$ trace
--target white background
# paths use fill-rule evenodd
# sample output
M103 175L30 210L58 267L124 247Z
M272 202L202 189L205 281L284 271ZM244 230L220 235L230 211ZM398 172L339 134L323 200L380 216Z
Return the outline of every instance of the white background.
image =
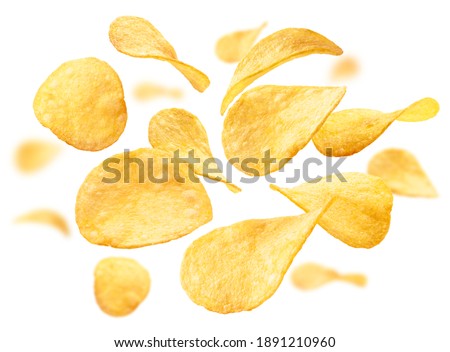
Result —
M450 31L445 1L220 1L56 1L1 1L0 10L1 55L0 61L1 132L0 301L0 351L114 351L113 339L126 338L243 338L254 339L260 336L335 336L337 351L448 351L449 309L449 166L447 149L449 139L448 98L449 71L448 36ZM369 284L364 290L342 283L333 283L319 290L306 293L293 289L288 274L274 296L254 311L228 315L212 313L192 303L179 284L179 268L183 252L192 241L212 229L244 219L300 214L300 210L281 195L270 190L266 181L243 186L243 193L235 195L219 184L206 184L214 209L214 220L186 237L170 243L132 250L120 250L91 245L79 233L73 218L76 193L86 174L105 158L124 149L148 146L147 126L151 116L162 108L182 107L198 115L207 129L214 155L224 160L220 139L223 118L219 113L220 104L235 67L222 63L214 55L215 41L223 34L234 30L255 27L267 20L269 24L261 36L286 27L306 27L323 34L360 59L363 70L358 78L347 83L348 90L339 108L362 107L390 111L400 109L423 97L432 96L441 103L441 111L436 118L422 123L395 123L372 145L346 161L340 170L365 172L368 160L374 153L388 147L406 148L416 155L439 191L441 197L430 200L395 197L391 228L384 242L370 250L349 248L317 227L294 262L294 266L306 261L315 261L345 272L362 272L368 276ZM23 139L37 137L58 141L50 131L42 127L34 117L32 103L36 91L45 78L64 61L94 55L110 63L122 78L127 99L129 118L125 132L116 144L98 153L83 152L67 146L56 162L33 176L22 176L13 166L13 150ZM149 19L175 47L180 58L206 72L213 83L205 93L200 94L169 64L153 60L135 59L118 53L108 41L108 29L111 21L120 15L136 15ZM93 293L93 270L98 260L111 255L127 256L137 259L151 272L152 286L148 299L131 315L123 318L110 318L97 307ZM253 84L330 85L329 72L336 57L316 55L293 61L271 72ZM13 224L13 219L25 211L42 207L58 209L70 220L71 238L65 238L51 228ZM147 103L136 103L131 94L133 87L144 79L185 90L185 98L180 101L163 99ZM310 144L293 159L298 166L306 157L320 156Z

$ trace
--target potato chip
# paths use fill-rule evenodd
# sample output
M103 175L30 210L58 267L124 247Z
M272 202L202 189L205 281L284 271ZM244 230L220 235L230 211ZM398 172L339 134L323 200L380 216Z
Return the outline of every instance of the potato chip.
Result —
M328 205L303 215L266 219L246 220L229 226L216 229L193 242L186 252L182 263L181 274L181 283L191 300L209 310L223 314L251 310L257 307L272 296L278 288L293 259L300 250Z
M436 190L418 161L413 154L405 150L392 148L381 151L370 160L368 168L368 173L375 176L381 177L391 189L393 193L413 197L437 197L438 195Z
M195 89L202 92L208 87L210 83L209 79L205 74L193 67L185 63L178 60L177 55L174 49L158 30L149 22L143 18L130 16L119 17L110 24L109 37L112 44L119 52L133 57L146 58L151 58L168 62L184 75Z
M97 264L94 274L94 290L97 303L101 310L107 314L116 317L126 316L134 311L145 299L149 293L151 281L148 271L136 261L132 259L120 257L110 257L102 260Z
M342 174L329 176L319 179L314 183L305 183L289 189L271 184L271 188L281 193L298 206L306 211L316 209L326 203L332 197L337 197L336 201L332 204L328 210L319 220L319 225L336 238L350 246L358 248L371 248L378 244L386 237L390 224L390 215L393 204L393 197L391 191L381 178L360 173L344 173Z
M62 215L57 212L53 210L47 209L37 209L22 215L18 217L15 221L17 223L34 223L48 225L53 227L61 232L66 235L69 235L69 227L66 220Z
M219 39L216 45L215 52L219 59L227 63L232 63L239 62L247 53L253 45L256 39L268 23L264 23L257 28L246 30L238 31L225 35Z
M312 54L319 54L342 55L342 50L336 44L323 36L311 30L299 28L287 28L274 33L263 39L254 46L241 61L238 65L235 71L229 87L225 96L222 102L221 113L223 115L229 105L239 93L240 93L255 80L275 68L291 60Z
M339 81L354 78L358 74L360 69L358 60L354 57L350 56L345 56L337 60L332 68L331 73L331 79L335 81Z
M332 281L339 280L353 284L361 287L366 285L367 281L366 277L361 274L350 274L342 275L334 270L315 263L306 263L296 267L291 276L292 282L297 288L304 290L310 290L318 288Z
M61 149L60 146L54 143L43 140L33 139L22 142L17 148L15 155L15 162L18 169L25 173L31 173L39 170L48 165L59 153Z
M171 155L156 149L143 148L134 151L118 154L106 160L91 171L80 188L76 203L76 221L82 235L91 243L119 248L134 248L161 243L176 239L190 233L213 218L210 200L203 186L197 178L189 172L188 166L181 164L176 167L171 161Z
M316 147L322 154L327 155L327 150L331 150L331 155L336 157L345 156L349 156L359 152L376 140L395 120L406 121L422 121L434 117L439 110L439 105L433 98L425 98L414 103L405 109L396 111L391 113L383 113L379 111L366 109L350 109L332 113L317 133L313 136L313 141Z
M182 158L188 158L189 152L193 153L193 157L200 159L193 164L195 173L224 183L234 192L239 192L240 188L230 183L222 173L212 155L206 131L200 120L194 115L187 111L182 109L173 108L162 110L153 116L149 124L148 135L151 145L156 148L170 152L179 151Z
M161 97L165 97L175 99L180 99L183 94L182 90L175 88L169 88L155 83L149 82L142 82L136 85L134 89L133 94L136 99L140 101L148 101L157 98Z
M33 106L36 117L43 126L49 128L58 138L80 150L96 151L101 150L111 145L121 136L127 121L127 112L122 85L120 79L114 70L105 62L95 58L85 58L67 62L63 64L49 76L39 89L36 95Z
M243 172L255 176L267 174L278 170L301 150L305 147L312 137L339 103L345 93L345 87L319 87L277 86L267 85L254 88L244 93L229 111L225 119L222 141L227 159L239 158L239 163L232 164ZM276 158L273 163L264 162L269 152L271 158ZM250 165L254 171L249 171L245 164Z

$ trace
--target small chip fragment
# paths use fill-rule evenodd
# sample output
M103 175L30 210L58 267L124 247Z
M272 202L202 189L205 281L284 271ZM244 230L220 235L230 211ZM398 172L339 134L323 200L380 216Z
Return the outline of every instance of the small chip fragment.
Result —
M121 153L107 159L89 173L79 190L76 203L76 221L81 234L91 243L119 248L136 248L170 241L188 234L212 219L212 210L210 200L203 186L193 173L190 173L187 165L179 164L176 171L171 159L171 155L156 149L143 148L134 151Z
M410 122L416 122L426 120L435 116L439 110L439 105L433 98L424 98L412 104L405 109L396 111L391 113L384 113L379 111L366 109L350 109L332 113L317 133L313 136L313 141L316 147L322 154L327 155L327 150L331 150L331 155L336 157L345 156L349 156L359 152L376 140L395 120Z
M345 56L338 59L332 68L331 73L331 79L334 81L340 81L349 79L354 78L358 74L360 69L358 60L352 56Z
M212 155L206 131L200 120L194 115L183 109L172 108L159 111L150 121L148 131L149 142L153 147L172 153L179 151L179 157L187 160L191 160L196 174L200 175L225 183L229 189L236 193L241 189L228 181L221 171ZM193 160L193 158L198 158L198 160ZM191 151L192 156L188 155Z
M186 252L181 266L181 282L183 288L193 302L204 307L208 310L224 314L251 310L259 306L273 295L278 288L293 259L300 250L328 205L303 215L266 219L246 220L229 226L216 229L193 242Z
M330 114L340 102L345 93L345 87L319 87L279 86L267 85L254 88L244 93L228 112L224 122L222 141L226 156L228 160L239 160L232 164L241 171L251 176L261 176L278 170L301 150L305 147ZM268 152L274 160L268 164Z
M69 232L69 227L65 218L59 213L53 210L47 209L37 209L22 215L15 219L15 223L34 223L52 226L53 227L58 230L65 235L69 235L70 231Z
M341 173L343 174L329 176L319 179L314 183L304 183L290 189L284 188L271 184L271 188L281 193L305 211L310 211L327 203L331 197L336 197L335 201L319 221L319 225L336 238L352 247L361 248L371 248L380 243L385 237L389 229L393 202L393 196L390 189L381 178L361 173Z
M63 64L49 76L39 89L35 97L33 106L36 117L43 126L49 128L58 138L80 150L95 151L101 150L113 144L121 135L124 130L127 120L127 112L122 85L120 79L116 73L107 63L96 58L85 58L67 62Z
M54 160L61 150L60 146L55 143L37 139L31 139L23 142L17 147L15 154L15 160L17 168L24 173L32 173L41 169L48 165L48 164Z
M362 287L367 284L367 279L365 275L361 274L347 274L343 275L334 270L315 263L305 263L295 268L291 277L293 285L296 287L303 290L309 290L316 289L332 281L338 280L353 284Z
M161 97L165 97L175 99L180 99L183 95L182 89L174 88L165 87L165 86L150 82L142 82L136 85L134 89L133 94L136 99L140 101L148 101L157 98Z
M266 27L267 23L265 22L260 26L256 28L251 29L238 31L225 35L218 40L216 44L215 52L219 59L227 63L232 63L239 62L247 53L253 45L255 41L263 29Z
M203 92L210 84L209 78L202 72L191 66L178 60L177 55L173 47L153 25L143 18L130 16L122 16L113 21L110 26L109 37L112 44L118 51L129 56L143 58L152 58L158 60L169 62L181 73L185 76L196 90Z
M132 259L120 257L110 257L102 260L97 264L94 274L94 290L97 303L101 310L107 314L116 317L126 316L134 311L145 299L149 293L151 281L148 271L140 264L136 261Z
M394 148L384 150L378 153L370 160L368 168L368 173L375 176L381 177L391 189L393 193L406 196L415 197L429 197L433 198L438 196L437 192L427 175L414 155L407 151L402 149L395 149Z
M311 30L300 28L287 28L274 33L258 42L246 55L237 66L226 94L222 102L221 113L223 115L229 105L239 93L240 93L255 80L275 68L285 63L294 59L313 54L319 54L342 55L342 49L325 37Z

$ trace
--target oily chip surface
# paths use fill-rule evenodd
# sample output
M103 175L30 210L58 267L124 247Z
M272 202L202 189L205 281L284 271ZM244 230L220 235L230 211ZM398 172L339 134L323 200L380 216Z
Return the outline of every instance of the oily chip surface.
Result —
M64 216L58 212L50 209L36 209L20 216L16 219L16 223L34 223L39 224L48 225L58 230L65 235L69 235L70 230L67 222Z
M15 162L18 169L24 173L33 173L43 168L53 161L60 152L61 150L60 146L55 143L37 139L32 139L22 142L17 148L15 154Z
M35 97L33 106L36 117L43 126L49 128L58 138L80 150L95 151L101 150L113 144L121 135L124 130L127 120L127 113L122 84L117 74L107 63L96 58L85 58L66 62L53 72L40 87Z
M106 160L90 172L79 189L76 204L76 221L81 234L91 243L119 248L134 248L161 243L176 239L190 233L212 219L212 210L209 198L203 186L193 173L189 173L188 167L183 165L176 171L173 163L169 161L172 156L155 149L142 148L131 152L118 154Z
M131 313L142 303L149 293L151 281L148 271L136 261L132 259L120 257L110 257L102 260L97 264L94 273L94 290L97 303L101 310L107 314L116 317L125 316Z

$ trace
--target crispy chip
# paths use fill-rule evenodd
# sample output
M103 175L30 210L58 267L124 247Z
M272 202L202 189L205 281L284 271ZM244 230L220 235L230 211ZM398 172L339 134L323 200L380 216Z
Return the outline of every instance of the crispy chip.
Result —
M349 156L359 152L376 140L395 120L414 122L429 119L435 116L439 110L439 105L433 98L425 98L414 103L405 109L396 111L392 113L384 113L379 111L366 109L350 109L332 113L317 133L313 136L313 141L316 147L322 154L327 155L327 150L330 149L332 156Z
M246 30L238 31L225 35L219 39L216 45L215 52L219 59L227 63L232 63L239 62L247 53L253 45L256 39L267 24L266 22L257 28Z
M405 150L399 149L387 149L378 153L370 160L368 168L368 173L375 176L381 177L391 189L393 193L406 196L417 197L437 197L438 195L436 190L418 161L413 154Z
M133 94L136 99L140 101L146 101L154 99L160 97L166 97L176 99L180 99L184 93L180 89L176 88L169 88L155 83L147 82L142 82L136 85L134 89Z
M239 158L239 162L232 164L243 172L254 176L267 174L278 170L302 149L303 149L341 100L345 93L345 87L321 87L269 86L259 86L244 93L229 111L225 119L222 141L227 159ZM271 164L263 161L269 151L271 158L275 158L276 162ZM254 171L243 168L244 164L250 165Z
M330 197L337 197L336 201L331 205L329 209L318 222L328 233L350 246L358 248L370 248L380 243L387 234L390 224L390 215L393 203L393 197L391 191L381 178L360 173L342 173L345 183L336 175L329 176L322 178L315 183L305 183L290 189L281 188L271 183L271 188L281 193L305 211L316 209L329 201Z
M78 193L76 205L76 220L81 234L91 243L119 248L135 248L170 241L188 234L212 219L212 211L209 198L203 186L195 176L190 174L187 165L180 164L177 171L171 160L171 155L156 149L141 148L128 154L122 153L107 159L87 176Z
M216 229L193 242L186 252L182 263L181 274L182 286L192 301L212 311L224 314L251 310L257 307L272 296L278 288L293 259L300 250L328 205L303 215L268 219L246 220L229 226Z
M199 158L198 162L193 162L194 169L195 173L224 183L234 192L239 192L240 188L230 183L221 172L211 152L206 131L200 120L194 115L187 111L182 109L173 108L162 110L153 116L149 124L148 135L151 145L156 148L169 152L180 151L180 157L185 158L189 157L189 152L193 152L195 158Z
M38 209L33 211L29 212L18 217L15 221L17 223L35 223L47 225L51 226L58 230L64 234L69 236L69 227L66 220L62 215L57 212L53 210L47 209Z
M80 150L96 151L101 150L113 144L121 136L127 121L127 112L122 85L120 79L114 70L105 62L95 58L85 58L67 62L63 64L47 78L38 90L33 105L35 114L40 123L51 130L58 138Z
M102 260L97 264L94 274L94 290L97 303L101 310L107 314L116 317L125 316L133 312L145 299L149 293L151 281L148 271L136 261L132 259L119 257L110 257Z
M312 54L319 54L342 55L342 50L336 44L323 36L311 30L298 28L287 28L274 33L263 39L254 46L241 61L236 69L226 94L222 102L221 113L223 115L229 105L239 93L240 93L255 80L275 68L285 63L294 59Z
M342 275L334 270L315 263L306 263L297 267L293 272L291 277L293 285L303 290L310 290L318 288L332 281L339 280L363 287L367 282L367 278L361 274L348 274Z
M30 139L22 143L17 147L15 155L15 161L19 170L25 173L31 173L41 169L49 164L59 153L61 149L59 145L44 140Z
M349 79L355 77L358 73L360 68L358 60L354 57L350 56L345 56L338 59L332 68L331 73L331 79L335 81L339 81Z
M184 75L195 89L202 92L208 87L210 83L209 79L205 74L193 67L185 63L178 60L177 55L174 49L158 30L149 22L143 18L130 16L119 17L111 23L109 33L110 40L114 47L120 52L133 57L146 58L151 58L168 62Z

